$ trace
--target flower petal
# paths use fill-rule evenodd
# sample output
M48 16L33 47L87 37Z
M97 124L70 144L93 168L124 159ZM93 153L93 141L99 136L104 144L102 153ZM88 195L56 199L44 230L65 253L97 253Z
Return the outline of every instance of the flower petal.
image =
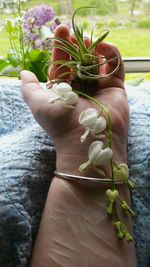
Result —
M89 129L87 128L84 133L80 138L81 143L83 143L88 135L89 133Z
M100 116L96 121L95 126L93 130L94 133L96 134L100 133L105 130L106 126L106 121L104 117L102 116Z
M60 95L59 97L58 95L48 100L48 103L52 103L50 104L56 103L56 102L61 100Z
M90 128L94 127L97 119L98 114L97 110L93 108L90 108L82 112L81 113L79 117L79 123L84 126Z
M78 99L78 97L76 93L72 92L67 92L69 93L65 93L63 97L62 97L66 104L73 105L77 103Z
M109 147L104 148L106 149L101 150L101 151L97 157L94 162L94 165L97 166L108 163L108 161L112 158L113 154L112 149Z
M101 175L104 176L106 176L104 171L96 167L93 168Z
M92 162L88 161L84 163L79 166L79 171L81 172L85 170L90 164Z
M57 84L57 86L55 88L55 92L56 90L59 95L63 96L67 93L72 91L72 88L70 84L64 82Z
M98 156L101 152L103 146L103 142L99 141L95 141L90 145L89 149L88 156L91 163L94 163Z

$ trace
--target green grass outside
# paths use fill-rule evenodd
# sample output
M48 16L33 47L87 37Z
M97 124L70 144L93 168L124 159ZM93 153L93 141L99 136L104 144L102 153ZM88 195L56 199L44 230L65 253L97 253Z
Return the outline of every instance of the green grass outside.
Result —
M150 31L149 29L131 28L129 29L112 29L110 34L107 39L107 41L109 41L115 44L119 49L123 57L150 57ZM150 73L140 73L138 74L126 74L126 80L135 79L140 77L144 77L146 79L150 80Z

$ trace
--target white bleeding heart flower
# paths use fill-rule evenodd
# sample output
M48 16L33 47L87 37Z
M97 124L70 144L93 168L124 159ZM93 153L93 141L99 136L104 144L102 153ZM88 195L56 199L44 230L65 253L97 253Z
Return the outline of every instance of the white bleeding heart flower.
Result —
M84 142L89 133L93 136L96 137L105 137L100 134L100 133L104 131L106 127L106 121L104 117L102 116L99 117L98 112L97 110L93 108L90 108L82 112L81 113L79 117L79 122L83 127L84 125L85 130L84 134L80 137L81 142Z
M73 105L77 103L78 99L77 93L76 95L74 92L69 92L63 96L63 99L67 105Z
M72 88L70 84L63 82L62 83L56 84L56 86L54 88L52 87L53 90L59 94L63 96L64 95L67 93L72 91Z
M88 153L89 160L92 164L93 163L97 160L98 155L101 153L103 146L104 145L102 141L95 141L90 145Z
M110 159L112 159L113 153L111 148L109 147L107 147L103 149L96 159L94 163L95 166L103 165L107 164Z
M95 125L97 118L97 114L98 114L97 110L93 108L90 108L82 112L81 113L79 117L79 123L85 127L93 127L91 126Z
M88 153L88 161L80 165L79 170L81 172L85 170L89 165L93 165L96 169L97 171L97 167L108 164L113 155L112 149L109 147L107 147L103 149L104 145L105 144L101 141L95 141L90 145ZM103 174L103 170L101 173L99 169L99 171L102 175Z
M73 108L73 104L74 105L77 103L78 99L78 98L77 94L72 91L72 87L68 83L62 82L63 83L55 84L53 85L51 89L52 90L53 90L56 96L50 99L48 102L52 104L53 103L55 103L59 101L64 103L66 107L71 108Z

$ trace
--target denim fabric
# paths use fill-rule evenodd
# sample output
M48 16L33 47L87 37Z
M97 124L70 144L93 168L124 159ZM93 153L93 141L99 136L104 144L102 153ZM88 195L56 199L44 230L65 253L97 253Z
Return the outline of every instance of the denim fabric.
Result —
M36 123L27 107L24 103L20 93L20 86L1 84L0 87L0 156L0 267L26 267L29 259L36 232L38 228L43 208L55 167L55 152L53 144L51 140L41 128Z
M150 267L150 82L145 82L140 85L136 87L127 86L127 93L129 102L130 112L130 126L128 136L128 163L130 171L130 178L134 180L136 184L136 189L137 191L133 193L132 198L132 202L136 215L134 222L134 230L136 250L137 251L138 267Z
M21 96L19 82L11 83L1 81L0 86L0 169L0 267L26 267L30 256L32 247L39 224L42 211L55 166L55 152L52 141L41 128L37 125ZM128 138L128 160L130 172L130 177L136 181L137 185L137 191L132 194L132 205L137 215L134 221L134 232L138 263L138 267L148 267L150 262L150 253L149 249L150 245L150 189L150 133L150 83L144 83L137 87L126 86L130 109L130 126Z

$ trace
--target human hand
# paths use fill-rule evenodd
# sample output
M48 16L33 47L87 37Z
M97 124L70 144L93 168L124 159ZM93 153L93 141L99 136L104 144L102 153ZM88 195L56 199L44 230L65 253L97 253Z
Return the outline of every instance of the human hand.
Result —
M42 218L34 248L31 263L31 267L62 266L93 266L97 267L100 263L104 266L136 266L134 245L130 243L118 241L113 232L113 227L110 222L106 213L106 197L105 193L106 185L98 184L94 187L86 187L85 184L75 183L55 177L51 184ZM22 83L22 92L24 99L28 105L37 121L43 128L53 139L57 155L57 171L73 174L80 175L78 169L81 163L87 161L87 157L89 146L94 139L88 136L86 143L81 143L80 138L83 133L83 129L79 124L78 120L80 113L88 108L95 107L94 103L80 96L77 103L73 109L66 108L63 103L49 104L48 100L53 97L53 90L44 91L36 78L32 73L26 71L21 73ZM128 128L128 107L126 94L124 88L124 68L122 60L116 73L104 79L99 81L98 86L90 89L94 98L100 100L110 113L113 129L113 160L117 163L125 163L127 155L126 150L126 143ZM117 48L110 44L104 43L100 43L97 47L98 54L103 55L108 59L116 57ZM67 40L70 35L68 28L60 24L55 32L55 36ZM59 69L58 66L53 66L49 72L49 79L57 79L60 73L66 72L66 67ZM58 60L69 60L69 55L62 51L55 48L53 52L53 61ZM120 186L119 191L120 196L130 202L129 191L125 184ZM103 70L103 73L108 73L115 69L117 62L114 60L108 62ZM128 215L125 216L119 207L119 215L131 231L131 222ZM95 169L87 168L83 175L87 176L96 177Z
M21 73L22 85L22 93L25 101L28 105L37 121L42 127L53 139L57 155L57 170L74 174L78 174L78 166L87 160L88 148L91 142L91 138L88 138L85 145L80 143L80 137L83 133L83 128L79 125L78 120L80 113L84 110L91 107L95 107L93 103L84 98L80 97L74 109L71 110L66 108L62 103L54 104L49 104L48 100L54 96L52 90L44 91L34 74L26 71ZM117 163L126 162L126 142L128 127L128 107L126 94L124 88L124 68L122 59L119 68L114 74L104 79L99 81L98 87L89 89L94 92L92 96L99 100L106 106L110 113L113 127L113 145L112 147L114 154L113 160ZM119 55L119 52L117 48L110 44L104 43L100 43L97 47L97 53L106 57L106 59L113 59L116 55L116 51ZM68 41L70 34L68 28L63 25L57 27L55 33L55 37L59 37ZM69 55L57 48L54 48L52 60L69 60ZM61 69L54 65L49 72L49 79L55 79L62 73L66 71L66 67L61 68ZM103 73L110 73L116 66L117 62L114 60L107 63L103 69ZM88 176L96 176L92 169L88 168L84 174Z

